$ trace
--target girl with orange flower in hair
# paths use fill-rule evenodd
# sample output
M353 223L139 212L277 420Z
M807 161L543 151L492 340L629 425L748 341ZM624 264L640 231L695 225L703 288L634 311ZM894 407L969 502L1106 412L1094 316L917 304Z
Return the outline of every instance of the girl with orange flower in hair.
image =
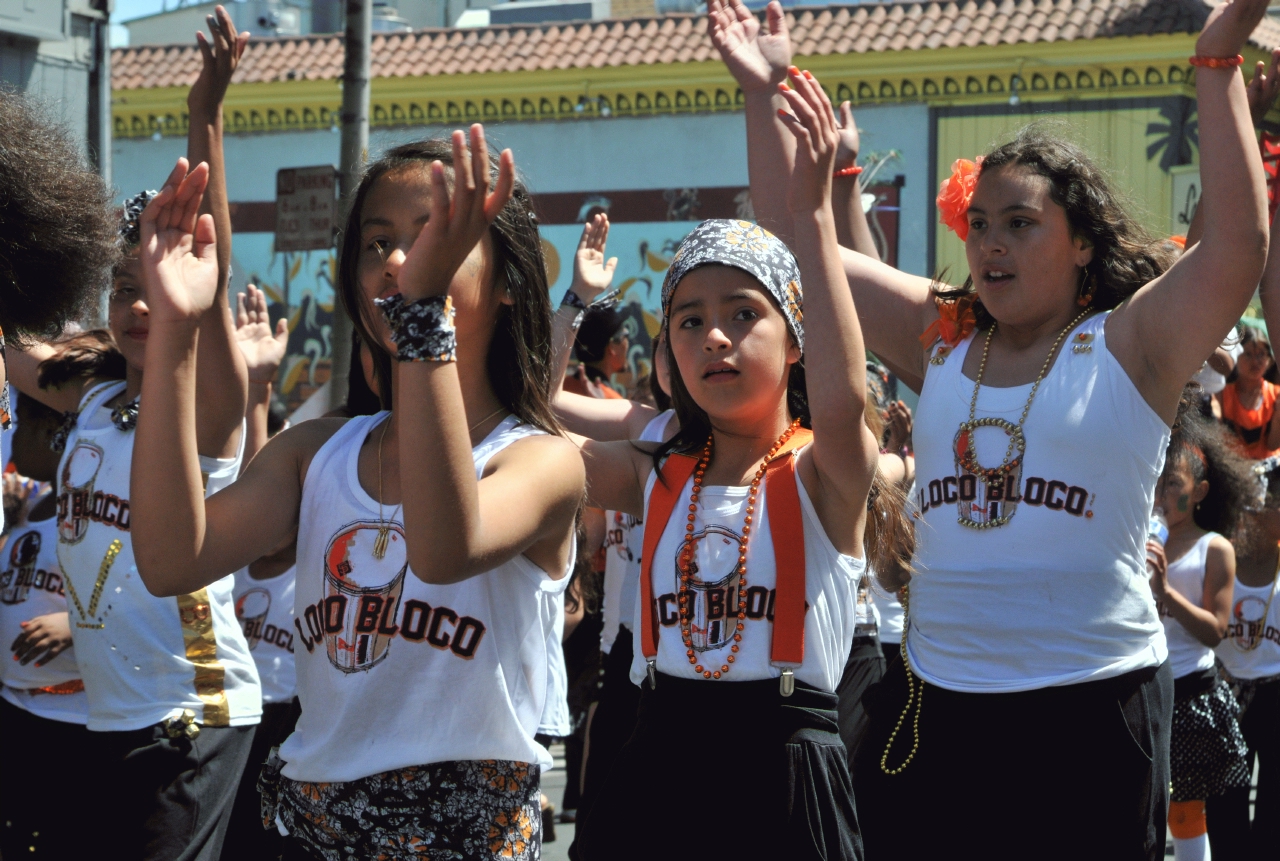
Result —
M943 198L942 218L964 227L969 276L959 288L900 272L848 250L842 257L870 348L922 392L914 428L920 523L901 657L865 698L872 725L854 769L868 856L918 858L953 852L956 835L971 833L978 812L998 811L999 827L983 831L984 849L995 858L1017 856L1155 858L1163 854L1169 779L1169 727L1173 693L1164 634L1148 584L1145 545L1156 482L1183 386L1237 320L1256 287L1267 250L1266 193L1238 54L1265 11L1265 0L1234 0L1208 10L1193 59L1201 125L1204 237L1178 260L1130 217L1086 152L1040 127L985 154L970 197ZM770 88L783 78L790 48L782 9L771 3L764 28L737 0L710 0L712 38L744 91L753 200L758 215L788 237L795 232L784 203L791 144ZM1088 800L1087 824L1062 830L1063 817Z

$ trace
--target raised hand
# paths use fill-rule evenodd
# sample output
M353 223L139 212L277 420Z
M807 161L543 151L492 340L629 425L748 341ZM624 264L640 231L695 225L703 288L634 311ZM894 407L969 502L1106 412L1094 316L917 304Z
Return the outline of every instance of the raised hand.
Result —
M1196 54L1205 57L1225 58L1237 56L1266 12L1269 0L1228 0L1212 10L1196 43Z
M245 293L237 294L237 311L235 319L235 336L237 344L245 359L250 382L268 384L273 382L285 355L289 333L287 319L283 317L277 322L274 332L271 326L265 292L250 284Z
M792 213L812 212L830 206L832 177L836 155L840 142L840 133L831 104L815 78L809 72L790 67L789 72L791 87L781 83L777 87L793 113L780 110L779 114L797 141L795 164L789 188L788 203Z
M202 32L197 32L196 37L203 59L202 69L188 96L188 107L193 110L211 110L221 103L249 39L248 32L238 33L229 15L221 5L215 8L215 14L207 16L206 20L212 37L212 41Z
M411 302L424 297L445 295L455 273L510 199L514 188L514 161L510 150L504 150L500 156L497 183L490 193L490 164L483 126L475 124L470 127L470 140L459 130L452 134L454 187L450 194L443 163L437 160L430 164L431 196L428 221L422 229L400 268L398 285L406 301Z
M141 237L139 252L147 301L152 325L158 322L193 321L214 305L218 282L218 267L215 248L215 230L211 214L199 215L199 208L208 180L208 166L203 162L188 172L188 161L181 157L159 193L144 210L140 219Z
M886 414L887 438L885 448L892 452L900 452L904 449L910 450L912 446L913 418L910 410L904 402L900 400L889 404Z
M845 101L840 105L839 136L839 144L833 169L838 170L855 166L860 150L860 136L852 113L851 102Z
M791 61L791 45L784 14L780 3L774 0L766 8L766 22L763 28L753 12L740 0L708 0L708 33L726 65L743 91L763 91L783 81Z
M1280 48L1273 50L1270 65L1258 60L1256 64L1253 77L1246 90L1252 120L1255 127L1260 127L1266 115L1280 93Z
M615 256L606 260L604 255L610 226L607 215L598 212L585 226L575 256L572 282L570 288L587 305L610 288L618 260Z

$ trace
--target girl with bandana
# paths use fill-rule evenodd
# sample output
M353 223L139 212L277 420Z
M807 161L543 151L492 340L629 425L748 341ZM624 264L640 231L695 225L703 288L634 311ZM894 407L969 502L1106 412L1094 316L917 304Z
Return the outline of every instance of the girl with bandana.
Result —
M1087 154L1054 133L1033 127L977 162L959 161L938 198L940 217L964 240L970 275L959 289L898 271L848 250L840 254L872 350L922 395L913 428L920 520L902 656L865 698L872 723L855 769L869 855L923 858L952 851L958 835L970 833L977 813L969 798L999 812L1001 827L983 835L986 852L1009 858L1052 842L1051 857L1160 857L1164 845L1172 687L1165 638L1147 580L1145 541L1155 487L1183 386L1239 318L1258 283L1267 249L1266 192L1239 55L1266 10L1265 0L1234 0L1205 10L1193 64L1200 124L1203 238L1178 259L1140 228ZM771 2L764 27L736 0L710 0L711 39L744 91L753 202L761 220L791 235L785 178L792 145L770 88L782 78L791 48L781 7ZM1087 825L1063 830L1059 825L1088 798Z
M643 687L637 727L617 758L575 849L585 859L650 858L677 852L682 857L711 857L732 838L735 858L857 858L861 848L845 754L836 725L836 690L854 634L857 584L866 566L863 537L873 553L896 524L894 490L877 479L878 441L862 421L867 392L863 338L839 262L830 191L839 131L833 111L813 76L792 69L790 88L783 88L787 126L798 145L788 207L797 226L795 256L773 235L746 221L704 221L681 243L663 284L662 302L672 394L680 429L667 443L585 442L591 498L608 508L644 517L640 586L633 626L638 641L630 678ZM673 795L688 804L690 821L669 815L637 825L636 812ZM719 824L750 822L750 842L724 836Z
M260 772L264 825L287 834L285 856L326 859L442 857L536 859L541 849L540 774L552 759L534 737L548 697L549 649L557 640L584 483L581 456L560 434L550 404L550 306L541 244L528 191L517 181L510 151L490 159L481 125L469 134L400 145L370 165L354 195L339 257L338 292L372 358L384 410L373 416L316 419L281 431L264 446L234 485L205 501L196 462L195 324L214 299L213 229L194 209L201 190L189 180L172 183L144 214L145 271L156 296L146 360L170 371L144 383L144 401L137 432L155 457L135 462L134 529L145 552L138 574L159 595L200 588L264 556L297 529L294 654L301 715L295 730Z
M136 573L131 510L131 468L153 452L136 439L136 416L150 408L140 402L145 370L164 380L164 369L145 361L152 316L153 287L142 268L138 219L151 196L145 192L127 203L120 233L124 261L117 267L108 301L109 344L103 344L102 333L87 333L62 344L36 345L14 361L14 381L23 393L69 415L59 468L58 553L63 571L75 650L89 704L88 727L94 754L86 768L111 778L96 785L94 802L85 807L85 836L125 857L140 859L217 859L262 706L259 680L247 643L233 612L231 576L174 597L159 598L148 592ZM222 9L210 19L211 39L199 36L205 61L188 97L191 117L187 159L181 159L168 181L208 185L212 218L226 228L216 249L216 299L199 322L197 438L193 448L205 488L211 492L234 480L239 468L247 382L244 362L236 345L227 292L231 248L221 142L221 101L247 41ZM161 405L160 417L173 420Z

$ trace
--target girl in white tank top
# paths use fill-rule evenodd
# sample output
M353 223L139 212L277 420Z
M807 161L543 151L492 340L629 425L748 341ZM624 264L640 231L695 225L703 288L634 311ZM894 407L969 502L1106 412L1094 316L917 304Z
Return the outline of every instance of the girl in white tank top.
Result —
M1166 633L1174 682L1174 705L1171 742L1171 801L1168 822L1179 861L1205 858L1208 848L1206 800L1248 785L1247 748L1237 721L1238 706L1232 692L1215 670L1214 650L1228 630L1236 561L1235 550L1222 534L1235 534L1246 506L1255 499L1257 486L1250 464L1234 451L1222 426L1199 417L1194 391L1184 401L1157 489L1156 503L1168 521L1168 538L1164 545L1151 541L1152 585Z
M151 551L139 571L156 592L176 591L241 567L275 547L298 527L293 648L302 713L296 729L261 774L268 819L305 853L324 859L452 854L470 858L536 858L540 850L539 778L550 757L534 738L548 696L548 654L573 558L573 529L583 490L583 466L575 447L558 436L548 397L550 313L541 250L527 191L515 182L510 152L491 160L479 125L470 136L401 145L370 166L355 196L340 255L338 291L374 361L379 393L396 411L360 418L314 420L281 432L260 451L237 483L205 504L193 493L188 424L140 421L138 433L165 456L139 470L135 522ZM145 389L147 400L179 418L191 409L185 320L205 302L204 269L177 241L195 225L188 220L164 239L162 257L183 262L181 276L157 262L169 326L154 328L148 349L178 368L170 386Z
M653 858L677 844L685 857L723 852L723 836L664 817L635 829L636 812L687 780L706 821L751 821L751 844L735 843L737 857L856 857L858 841L844 750L835 731L835 691L853 637L857 583L865 567L861 540L868 520L879 520L886 492L868 516L867 499L875 477L878 442L862 422L867 387L861 334L849 294L836 266L829 179L835 152L835 115L814 78L796 71L787 94L801 151L793 174L797 257L773 235L746 221L704 221L680 244L662 287L665 341L679 432L663 446L630 442L586 442L590 494L597 504L644 518L639 594L631 624L637 646L630 679L642 687L639 721L617 758L576 845L584 859ZM723 732L745 756L743 768L726 767L721 745L709 741ZM802 788L824 786L821 804ZM722 780L720 792L691 788Z

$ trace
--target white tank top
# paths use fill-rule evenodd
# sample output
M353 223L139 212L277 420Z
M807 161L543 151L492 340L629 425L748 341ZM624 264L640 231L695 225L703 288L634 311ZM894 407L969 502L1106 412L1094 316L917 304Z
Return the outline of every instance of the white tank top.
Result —
M105 403L124 389L124 382L96 386L83 397L78 422L70 434L59 466L58 555L68 586L67 593L76 657L85 681L90 710L88 725L90 730L119 731L148 727L191 708L200 723L211 726L256 725L261 715L261 693L256 668L234 613L232 595L234 578L229 575L188 596L157 598L147 590L136 570L129 531L130 470L134 451L134 431L120 431L111 422ZM199 458L208 496L235 480L241 457L229 459Z
M1280 675L1280 600L1274 600L1277 582L1261 587L1244 586L1237 578L1234 583L1232 614L1227 635L1216 649L1216 654L1231 675L1240 679L1254 679Z
M1163 603L1159 601L1158 610L1164 627L1170 663L1174 678L1180 678L1194 672L1212 668L1214 664L1214 650L1202 643L1189 633L1183 625L1170 615ZM1210 542L1218 533L1209 532L1204 535L1180 558L1168 564L1167 575L1169 585L1198 607L1203 597L1206 560Z
M562 616L567 575L556 581L522 555L482 574L451 585L427 585L408 569L400 509L384 509L392 530L384 559L375 560L371 551L379 528L379 506L358 483L357 464L361 444L389 412L350 419L314 456L305 479L300 514L296 590L295 653L302 717L280 752L287 778L313 782L349 781L404 767L447 761L499 759L553 765L549 753L534 740L548 693L548 648L557 615ZM514 441L542 432L509 416L472 453L478 478L491 457Z
M910 587L908 647L912 667L923 678L943 688L971 692L1013 692L1111 677L1165 661L1168 649L1148 581L1144 549L1155 484L1163 465L1170 430L1148 405L1106 346L1104 328L1109 313L1087 319L1070 335L1040 387L1024 427L1026 449L1020 479L1011 485L1018 498L1011 522L997 528L977 529L959 524L959 515L986 510L974 494L985 486L961 468L954 450L960 423L967 421L974 383L960 372L975 334L951 351L938 347L928 366L915 421L918 520L915 576ZM1017 424L1031 389L1031 384L1009 388L982 387L976 417L998 417ZM978 463L990 467L1001 464L1009 439L999 428L984 427L975 432Z
M806 614L803 664L793 672L796 679L825 691L836 691L855 635L856 592L865 567L864 560L839 553L828 539L797 471L796 477L804 527ZM694 624L703 630L694 634L694 649L700 654L699 662L716 668L726 663L736 630L737 584L736 571L749 486L703 486L695 524L697 574L694 580ZM761 482L747 555L747 616L737 659L726 679L730 682L778 678L781 670L770 663L776 571L767 506L767 483ZM653 594L656 601L659 636L656 670L665 674L704 681L688 661L679 623L677 558L683 543L693 478L689 478L657 545L652 571ZM629 676L638 686L646 676L647 666L642 650L636 647ZM654 470L646 483L645 508L658 475ZM633 631L641 631L638 600L633 619Z
M630 622L635 614L636 598L639 592L640 562L643 538L643 522L632 515L614 511L606 511L606 550L603 593L603 627L601 637L601 652L608 654L621 626ZM674 416L674 410L667 410L651 420L639 435L639 441L662 442L669 422Z
M250 576L248 567L234 574L234 603L235 613L254 659L262 686L263 703L288 703L296 696L295 659L294 600L296 565L269 579L256 579Z
M22 634L21 623L43 615L68 612L62 576L57 558L57 519L55 515L40 521L20 521L9 533L3 552L4 569L0 574L0 644L7 648ZM12 704L43 718L84 725L88 717L88 706L73 648L68 648L43 667L32 661L24 666L7 654L7 660L0 659L0 696ZM58 691L59 687L80 689L69 694ZM43 496L29 504L33 508Z

